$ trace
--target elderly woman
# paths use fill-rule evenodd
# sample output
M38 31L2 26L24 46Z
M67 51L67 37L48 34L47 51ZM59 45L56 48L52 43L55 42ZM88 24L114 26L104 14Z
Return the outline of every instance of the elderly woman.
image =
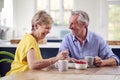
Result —
M40 40L45 38L45 37L50 31L51 27L53 23L53 21L49 14L44 11L40 11L38 12L33 16L32 21L32 32L30 34L26 33L21 40L18 45L17 50L16 48L15 58L12 64L11 63L11 68L9 72L5 75L10 75L16 73L29 70L31 69L35 70L33 69L41 69L51 65L52 64L53 64L59 60L61 59L65 59L67 57L68 53L65 51L62 52L55 57L54 57L47 59L42 59L41 53L39 48L39 44L38 44Z

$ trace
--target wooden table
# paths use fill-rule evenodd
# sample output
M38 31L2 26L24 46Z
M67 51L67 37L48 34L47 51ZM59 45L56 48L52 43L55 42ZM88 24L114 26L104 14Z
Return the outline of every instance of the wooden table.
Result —
M56 69L44 70L32 70L25 72L18 73L10 76L7 76L0 78L0 80L120 80L120 66L116 67L105 67L93 68L89 68L85 70L82 70L70 69L67 71L60 72Z

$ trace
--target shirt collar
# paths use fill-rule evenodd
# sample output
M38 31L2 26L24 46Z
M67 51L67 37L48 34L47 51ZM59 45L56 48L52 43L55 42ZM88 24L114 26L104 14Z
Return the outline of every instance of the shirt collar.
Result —
M90 32L87 28L87 35L85 41L89 42L90 40ZM72 38L73 42L76 41L77 41L77 39L72 33Z
M88 41L89 43L90 39L90 32L87 28L87 32L86 41Z
M72 36L72 38L73 42L78 40L76 38L71 32Z

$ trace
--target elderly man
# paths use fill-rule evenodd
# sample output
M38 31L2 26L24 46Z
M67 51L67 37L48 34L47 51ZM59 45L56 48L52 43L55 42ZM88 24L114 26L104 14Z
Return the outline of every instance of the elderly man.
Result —
M59 52L63 51L64 50L68 49L70 58L74 60L84 59L86 55L87 56L91 56L95 57L94 62L95 66L99 67L104 66L117 66L119 64L119 60L118 58L112 51L108 45L104 39L103 41L103 38L92 32L88 29L89 19L89 17L87 13L83 11L79 10L76 10L71 12L71 16L69 20L69 29L71 29L71 33L69 33L66 35L65 35L60 48L59 47Z

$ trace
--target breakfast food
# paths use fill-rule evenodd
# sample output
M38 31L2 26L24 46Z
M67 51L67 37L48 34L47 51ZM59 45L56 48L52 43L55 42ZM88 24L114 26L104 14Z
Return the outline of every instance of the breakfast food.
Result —
M84 69L82 70L87 69L87 65L88 65L86 60L78 60L80 61L76 61L75 64L75 68L78 69Z
M81 60L80 61L76 61L77 64L87 64L87 61Z

